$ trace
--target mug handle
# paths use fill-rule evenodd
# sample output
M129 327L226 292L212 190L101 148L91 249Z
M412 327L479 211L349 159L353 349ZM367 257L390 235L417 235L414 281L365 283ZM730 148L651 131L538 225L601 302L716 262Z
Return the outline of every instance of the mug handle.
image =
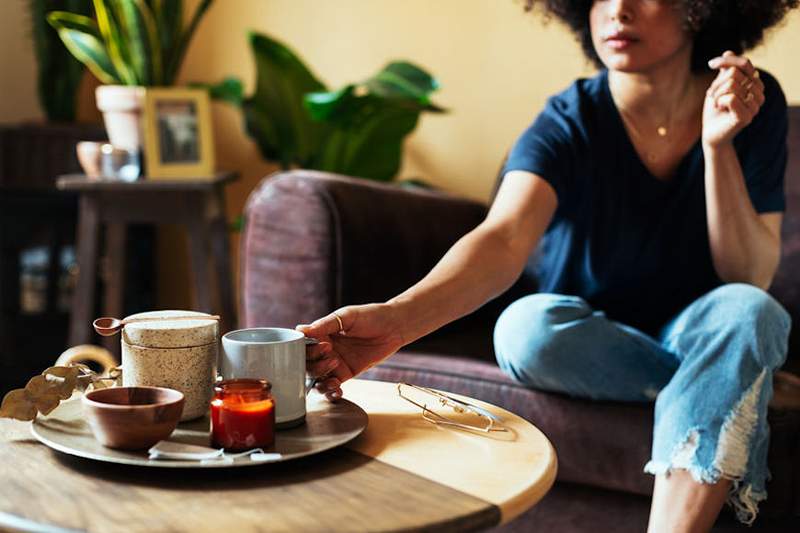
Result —
M314 378L307 375L305 379L305 395L308 395L311 390L320 382L324 379L324 377ZM318 339L311 337L305 337L304 341L306 346L314 345L319 344L320 341Z

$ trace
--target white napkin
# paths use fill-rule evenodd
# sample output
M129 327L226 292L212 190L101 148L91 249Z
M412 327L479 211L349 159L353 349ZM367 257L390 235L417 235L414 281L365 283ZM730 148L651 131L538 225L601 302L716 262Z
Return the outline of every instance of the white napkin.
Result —
M234 459L250 455L252 461L268 462L280 460L282 454L276 453L265 453L260 447L240 453L226 454L223 449L218 449L196 445L186 444L162 440L148 450L150 460L164 459L169 460L176 460L199 461L203 463L233 463Z

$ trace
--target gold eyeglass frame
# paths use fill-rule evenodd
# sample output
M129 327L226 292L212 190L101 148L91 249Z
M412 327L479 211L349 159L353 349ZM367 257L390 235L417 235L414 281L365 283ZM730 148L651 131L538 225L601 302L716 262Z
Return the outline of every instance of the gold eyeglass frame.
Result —
M483 408L458 399L433 389L403 382L399 382L397 386L398 396L421 409L423 419L433 424L454 427L471 431L478 431L483 433L498 432L505 432L509 430L502 426L503 419ZM403 394L403 387L409 387L433 396L442 407L449 407L459 414L467 412L477 415L480 419L485 420L485 426L477 426L463 423L452 420L443 415L429 409L425 403L420 403Z

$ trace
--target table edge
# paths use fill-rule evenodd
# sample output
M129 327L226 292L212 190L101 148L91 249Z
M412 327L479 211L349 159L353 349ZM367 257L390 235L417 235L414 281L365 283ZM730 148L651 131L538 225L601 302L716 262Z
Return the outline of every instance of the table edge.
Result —
M0 527L5 528L13 532L60 533L77 533L83 530L68 529L58 526L38 522L25 518L20 517L4 511L0 511Z
M92 179L81 173L64 174L57 176L55 185L57 189L63 191L90 192L124 191L135 190L142 192L155 191L167 188L193 190L203 190L212 187L226 184L237 179L240 174L236 171L218 171L212 176L204 177L198 176L181 179L173 179L149 178L145 176L133 182L103 178Z

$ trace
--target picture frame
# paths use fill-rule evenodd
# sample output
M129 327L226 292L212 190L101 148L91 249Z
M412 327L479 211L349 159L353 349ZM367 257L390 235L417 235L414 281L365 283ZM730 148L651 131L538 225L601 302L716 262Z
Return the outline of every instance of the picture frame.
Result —
M207 91L203 89L173 88L146 88L143 118L144 147L146 178L170 180L214 178L215 170L215 160L209 96Z

